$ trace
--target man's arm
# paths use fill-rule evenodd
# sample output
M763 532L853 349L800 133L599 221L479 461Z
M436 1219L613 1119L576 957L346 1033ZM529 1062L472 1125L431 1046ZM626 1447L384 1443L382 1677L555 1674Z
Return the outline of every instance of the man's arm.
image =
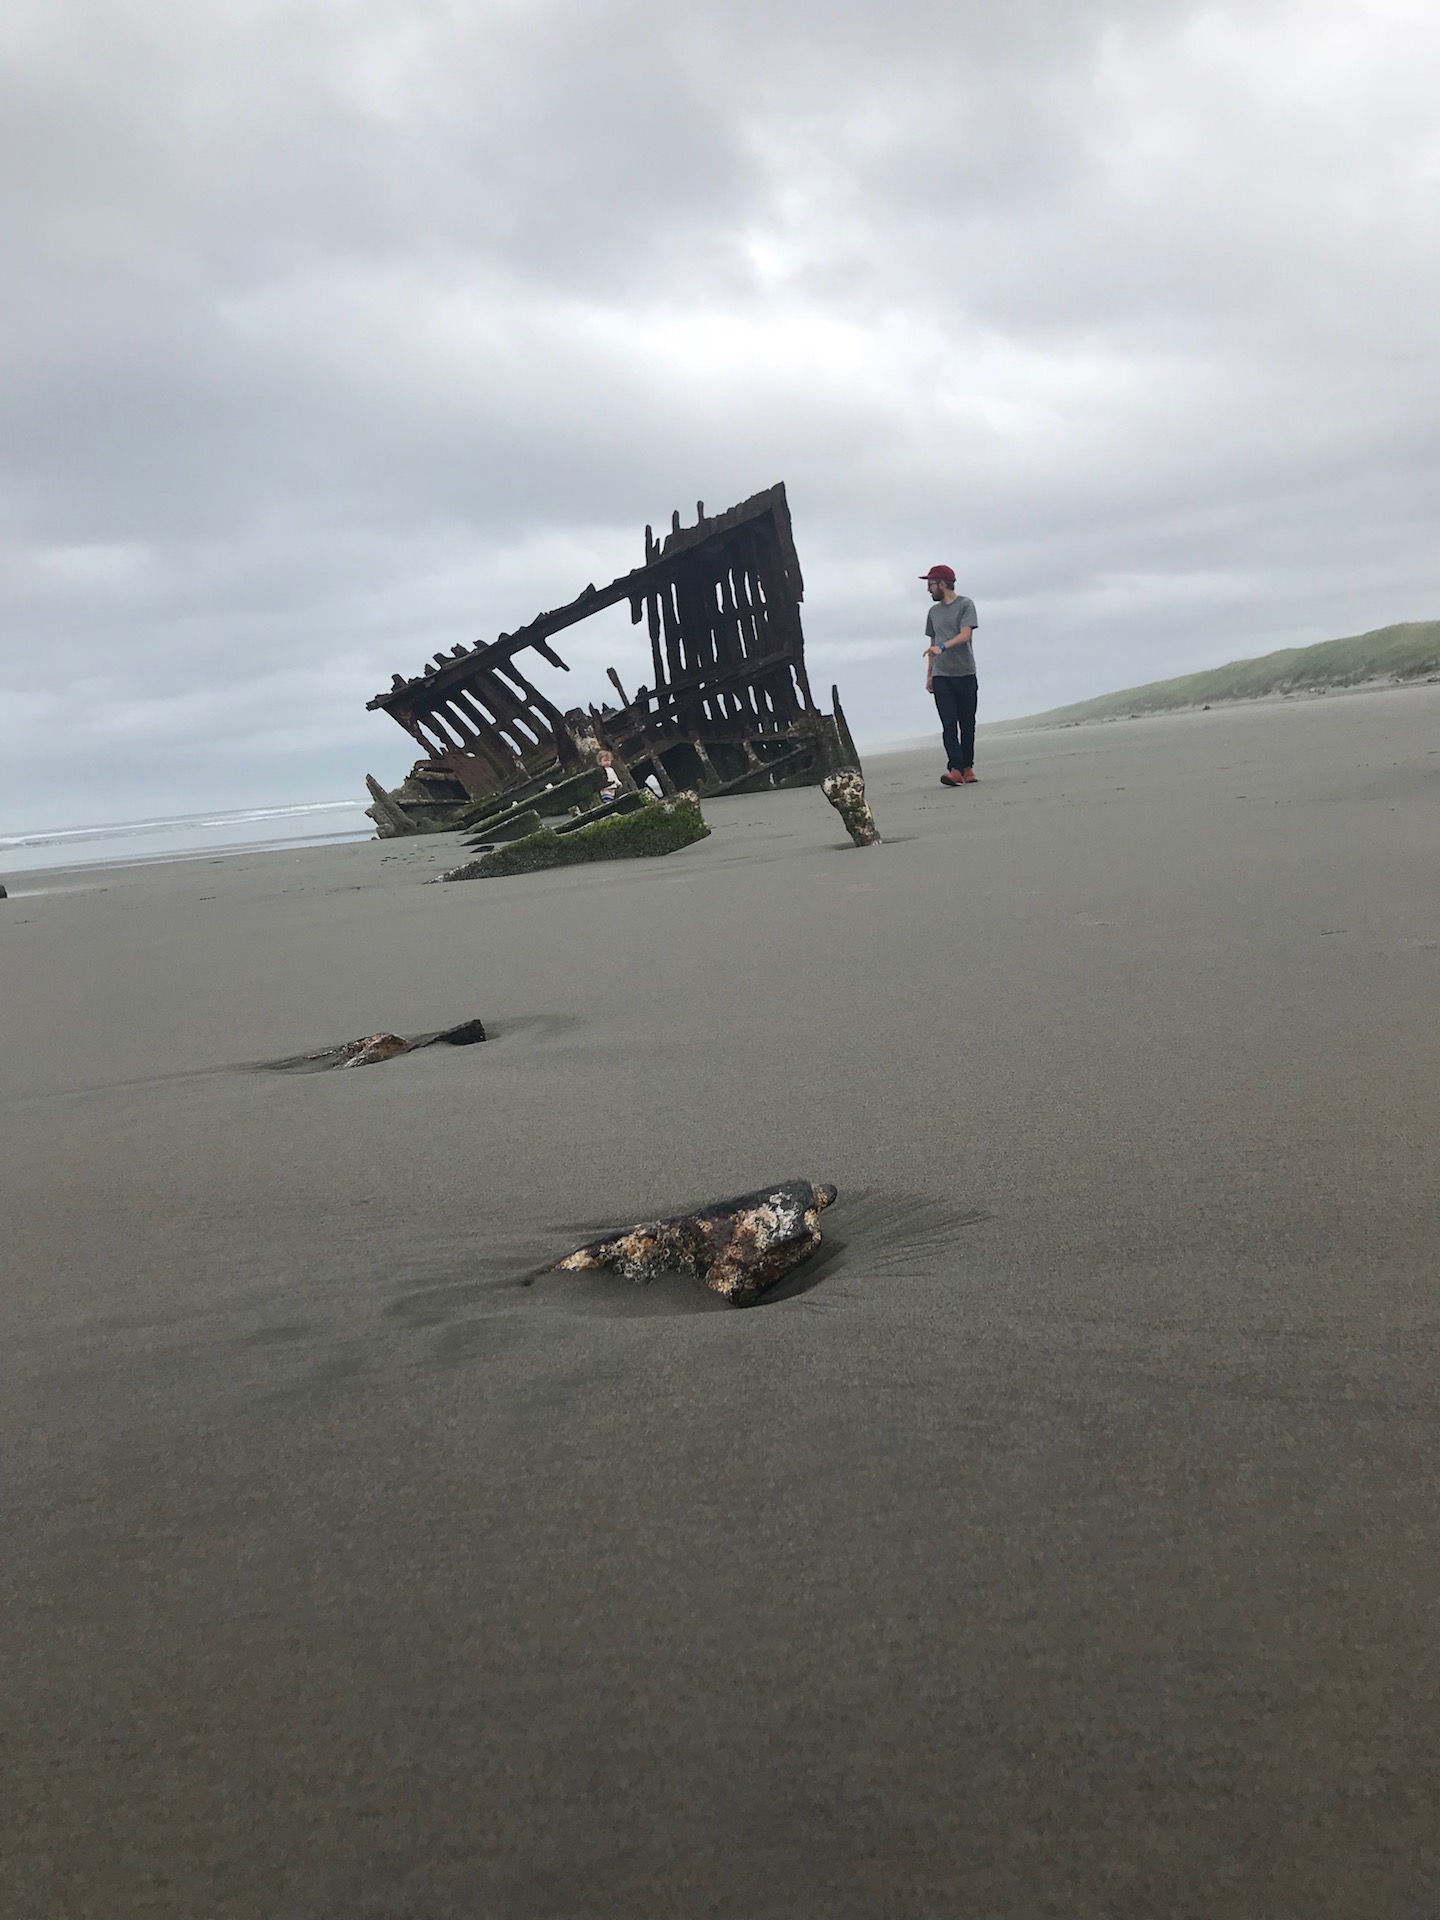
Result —
M932 644L927 650L927 657L934 659L945 651L960 647L971 639L974 629L968 625L960 628L954 638L941 645Z

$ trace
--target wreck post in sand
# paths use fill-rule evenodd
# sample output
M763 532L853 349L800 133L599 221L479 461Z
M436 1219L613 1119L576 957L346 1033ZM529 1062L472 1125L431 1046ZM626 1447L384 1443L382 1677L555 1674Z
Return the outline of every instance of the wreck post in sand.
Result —
M819 784L831 771L860 765L835 688L830 714L815 706L806 672L800 612L803 585L783 482L710 518L698 502L696 524L682 529L678 511L663 541L646 528L644 565L493 641L437 655L416 678L393 677L392 687L367 704L388 713L414 738L424 754L394 793L368 776L371 816L381 837L446 827L478 827L524 808L555 811L586 804L605 780L597 756L607 750L625 788L650 783L666 796L688 789L702 796ZM527 676L536 655L552 669L570 671L550 640L603 609L628 602L633 625L646 621L652 680L628 696L614 667L606 671L621 704L562 709Z

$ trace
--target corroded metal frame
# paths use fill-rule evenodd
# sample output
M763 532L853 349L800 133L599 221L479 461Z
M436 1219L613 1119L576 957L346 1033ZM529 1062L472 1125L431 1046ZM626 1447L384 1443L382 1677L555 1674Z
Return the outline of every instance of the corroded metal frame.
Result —
M696 524L682 528L678 511L663 541L645 528L645 564L493 641L437 655L418 677L400 677L367 705L388 713L413 736L425 756L416 774L457 780L478 813L477 801L513 802L590 768L600 748L609 749L628 779L713 793L767 785L813 783L855 755L836 700L829 716L816 708L806 671L800 609L804 589L783 482L714 517L698 503ZM628 696L614 668L606 670L622 705L563 710L528 678L517 659L529 651L563 672L570 668L550 643L556 635L607 608L627 602L634 625L644 621L650 642L652 681Z

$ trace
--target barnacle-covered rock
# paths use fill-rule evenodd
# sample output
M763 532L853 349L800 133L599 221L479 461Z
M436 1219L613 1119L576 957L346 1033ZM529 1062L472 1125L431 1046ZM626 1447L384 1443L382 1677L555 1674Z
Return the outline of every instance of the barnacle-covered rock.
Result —
M735 1306L748 1306L816 1251L822 1239L817 1216L837 1198L836 1187L797 1180L719 1201L689 1214L639 1224L617 1235L585 1245L557 1263L557 1271L614 1270L635 1281L649 1281L665 1270L690 1274Z
M412 1042L392 1033L383 1033L348 1042L340 1051L343 1056L335 1064L340 1067L355 1067L384 1061L411 1050Z
M864 777L858 768L846 767L831 773L822 781L822 792L839 814L853 842L859 847L880 844L880 835L865 795Z
M282 1071L310 1072L375 1064L434 1045L470 1046L487 1040L486 1030L481 1019L471 1019L448 1028L407 1038L390 1032L369 1035L315 1052L264 1063L270 1068Z

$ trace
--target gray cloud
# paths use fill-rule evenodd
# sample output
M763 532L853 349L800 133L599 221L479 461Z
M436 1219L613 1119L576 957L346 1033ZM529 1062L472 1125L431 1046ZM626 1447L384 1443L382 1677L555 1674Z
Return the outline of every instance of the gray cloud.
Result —
M994 717L1248 653L1440 610L1436 213L1440 18L1407 2L876 4L287 3L13 0L0 33L0 148L12 190L1 215L0 502L6 537L0 719L6 827L355 793L366 768L397 778L410 743L363 700L438 647L492 633L637 560L640 526L787 479L807 578L807 626L817 682L835 676L874 740L929 730L918 663L921 567L949 557L981 606L982 705ZM627 634L574 635L576 694Z

